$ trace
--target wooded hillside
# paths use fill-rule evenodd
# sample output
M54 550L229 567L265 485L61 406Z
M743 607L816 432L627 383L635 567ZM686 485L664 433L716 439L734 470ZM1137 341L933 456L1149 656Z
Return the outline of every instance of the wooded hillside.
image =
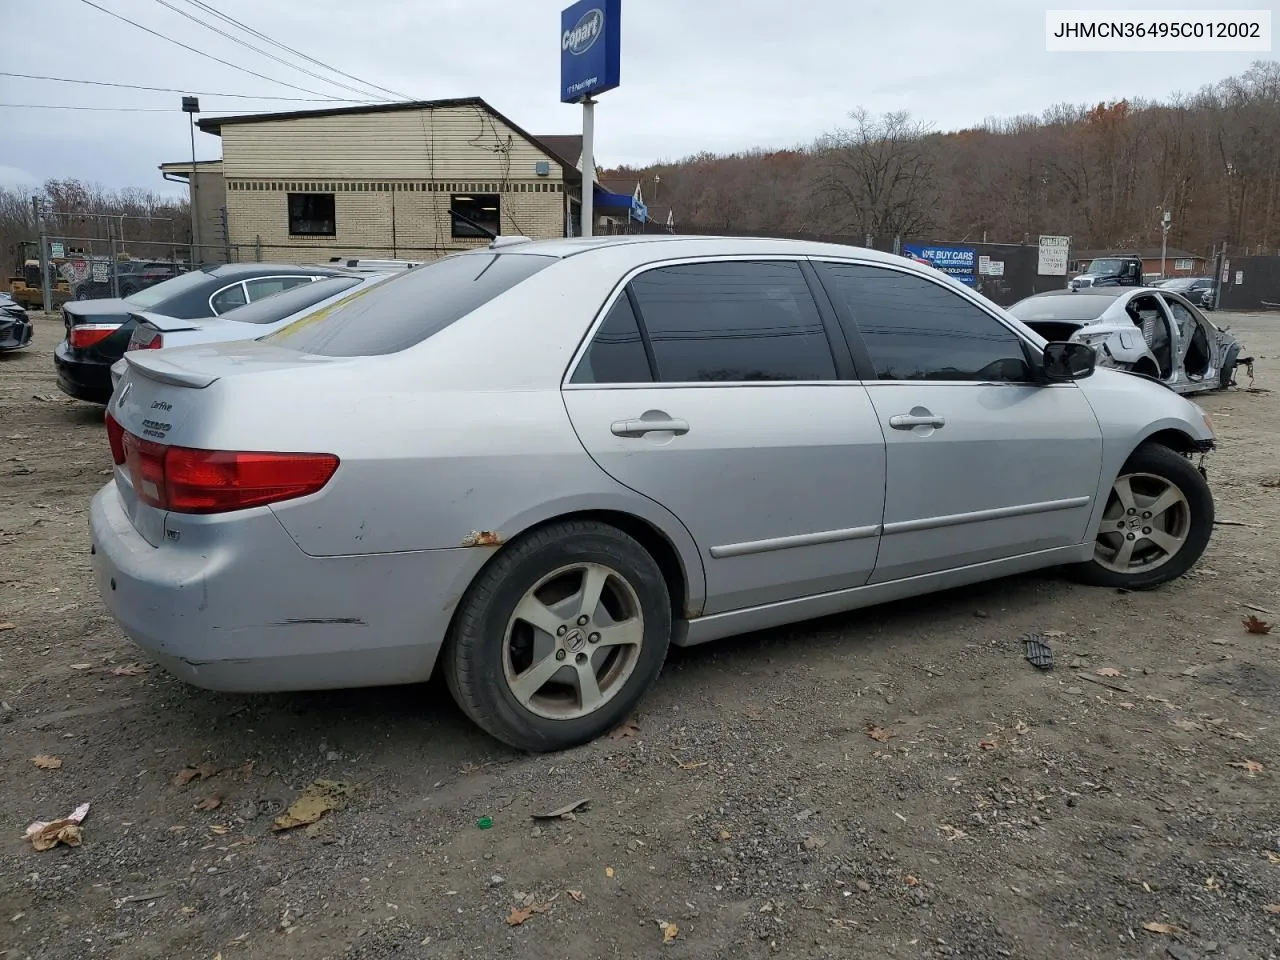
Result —
M641 179L647 201L673 207L677 227L872 237L875 247L890 248L894 237L959 241L1033 242L1040 233L1071 235L1073 249L1159 246L1161 210L1173 215L1168 245L1206 254L1226 240L1237 253L1280 251L1280 61L1259 61L1244 73L1190 95L1176 95L1163 102L1127 100L1091 105L1056 105L1039 115L989 121L977 129L935 132L906 114L872 115L861 109L808 147L722 156L703 153L683 160L609 171L608 177Z

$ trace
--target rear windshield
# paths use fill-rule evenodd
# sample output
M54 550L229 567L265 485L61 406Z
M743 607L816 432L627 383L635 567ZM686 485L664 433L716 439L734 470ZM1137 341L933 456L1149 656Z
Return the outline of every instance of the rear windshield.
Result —
M186 293L209 281L211 275L201 270L197 270L166 280L122 299L135 309L150 309L169 299Z
M1111 305L1115 303L1116 298L1112 296L1102 297L1083 294L1070 294L1028 298L1008 308L1009 312L1023 322L1031 322L1044 320L1088 322L1097 318Z
M221 315L222 319L259 324L274 323L360 284L363 278L342 276L324 279L300 285L231 310Z
M420 342L555 262L555 258L537 255L477 253L450 256L413 269L382 282L363 295L309 318L303 318L261 340L306 353L335 357L383 355L398 352Z

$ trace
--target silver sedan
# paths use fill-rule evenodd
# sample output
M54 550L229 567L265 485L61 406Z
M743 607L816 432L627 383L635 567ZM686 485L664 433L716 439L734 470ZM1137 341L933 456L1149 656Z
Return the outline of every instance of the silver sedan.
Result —
M1160 385L1116 370L1094 370L1095 351L1082 343L1049 343L989 302L932 268L860 248L761 239L620 237L496 244L431 263L385 281L358 298L259 340L130 353L106 420L116 471L91 504L94 572L104 602L134 641L175 675L210 689L253 691L422 682L438 667L463 710L492 735L520 748L545 751L583 742L621 722L657 676L670 644L686 645L1029 570L1061 565L1089 583L1139 590L1177 578L1199 558L1212 532L1213 497L1190 458L1213 447L1213 429L1198 407Z

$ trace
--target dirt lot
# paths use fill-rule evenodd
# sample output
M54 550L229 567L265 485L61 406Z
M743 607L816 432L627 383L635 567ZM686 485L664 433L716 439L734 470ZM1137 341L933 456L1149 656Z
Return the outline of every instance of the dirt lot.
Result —
M0 358L0 623L14 625L0 634L0 958L435 958L758 957L1275 958L1280 950L1279 635L1249 635L1240 622L1249 613L1280 622L1280 392L1236 392L1207 398L1222 444L1208 463L1222 519L1205 561L1182 582L1151 594L1122 594L1074 586L1053 575L1030 576L674 653L631 733L556 756L518 756L470 728L439 686L244 698L189 689L156 670L115 672L140 658L103 611L89 579L85 506L110 466L99 408L61 401L51 373L58 321L42 318L32 350ZM345 806L311 827L273 834L271 821L316 778L349 784ZM82 846L37 853L21 837L30 820L61 817L90 801ZM1259 387L1280 367L1280 315L1229 317L1259 361ZM1059 666L1041 674L1022 659L1021 636L1048 630ZM592 803L572 819L534 821L530 816L588 796ZM176 785L175 774L204 764L191 783ZM37 767L40 754L62 760L58 770Z

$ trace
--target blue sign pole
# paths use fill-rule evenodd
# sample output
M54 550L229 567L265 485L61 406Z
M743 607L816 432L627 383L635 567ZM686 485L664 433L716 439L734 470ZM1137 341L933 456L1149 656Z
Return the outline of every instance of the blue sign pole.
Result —
M618 87L620 71L620 0L579 0L561 13L561 103L582 103L583 113L582 182L582 236L592 236L594 213L594 95Z

